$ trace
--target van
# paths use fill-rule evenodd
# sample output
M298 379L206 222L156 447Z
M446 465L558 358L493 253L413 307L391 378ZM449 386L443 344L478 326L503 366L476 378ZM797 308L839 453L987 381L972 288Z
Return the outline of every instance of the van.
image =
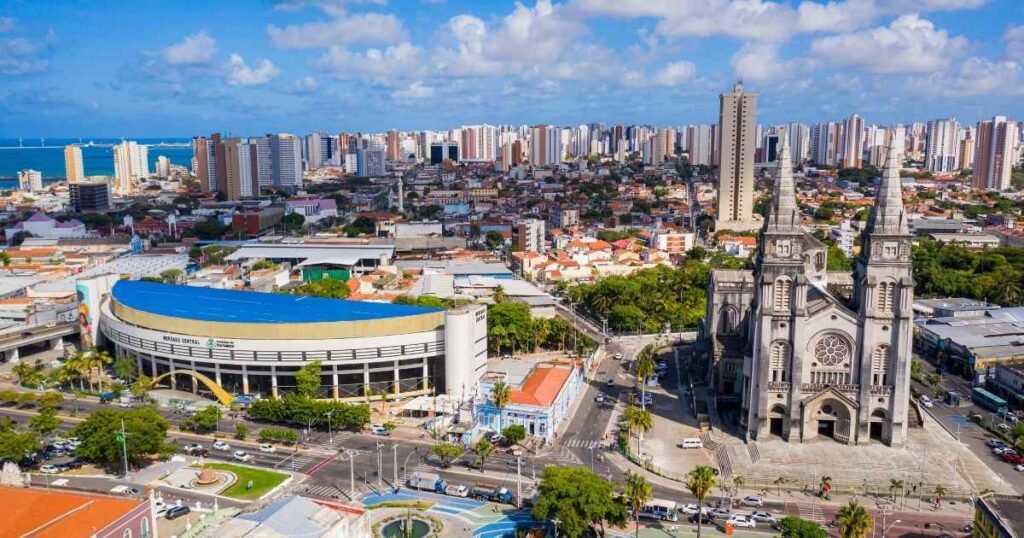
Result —
M682 449L703 449L703 444L701 438L684 438L681 445Z

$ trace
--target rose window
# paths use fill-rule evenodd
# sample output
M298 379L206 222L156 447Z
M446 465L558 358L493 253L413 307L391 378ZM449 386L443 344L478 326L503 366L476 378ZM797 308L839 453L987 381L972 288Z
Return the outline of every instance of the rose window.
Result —
M842 337L834 334L828 334L819 339L814 348L814 355L816 362L824 366L835 366L847 361L852 354L848 341Z

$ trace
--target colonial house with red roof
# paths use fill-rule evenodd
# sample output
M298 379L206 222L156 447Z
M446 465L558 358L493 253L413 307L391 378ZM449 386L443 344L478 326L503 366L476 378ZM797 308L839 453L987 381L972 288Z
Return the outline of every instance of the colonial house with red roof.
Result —
M489 370L478 383L477 396L474 401L473 409L475 433L498 432L513 424L522 425L528 435L549 442L555 441L558 426L568 417L571 404L584 385L582 373L576 365L556 363L532 363L516 360L503 360L490 363ZM498 409L489 397L496 381L503 381L510 386L510 399L503 409Z

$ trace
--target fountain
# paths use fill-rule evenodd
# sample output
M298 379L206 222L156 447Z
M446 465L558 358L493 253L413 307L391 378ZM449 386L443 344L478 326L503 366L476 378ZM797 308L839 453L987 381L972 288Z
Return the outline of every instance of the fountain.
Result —
M380 535L384 538L423 538L429 535L432 530L432 525L427 521L413 517L410 510L405 517L395 519L383 525L380 530Z
M216 484L222 480L212 468L204 467L200 472L195 480L195 484L199 486L208 486Z

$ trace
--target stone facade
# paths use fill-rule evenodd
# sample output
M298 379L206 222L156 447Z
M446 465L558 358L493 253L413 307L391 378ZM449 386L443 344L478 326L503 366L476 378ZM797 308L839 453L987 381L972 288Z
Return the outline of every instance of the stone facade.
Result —
M783 142L771 212L762 229L754 271L714 270L708 289L708 310L703 335L710 350L712 380L719 402L740 402L740 429L749 441L774 435L795 443L826 435L844 444L862 444L876 440L895 447L905 442L909 401L909 373L911 354L913 285L910 260L910 235L902 202L898 159L889 159L863 239L863 247L851 278L827 273L827 247L801 229L787 142Z

